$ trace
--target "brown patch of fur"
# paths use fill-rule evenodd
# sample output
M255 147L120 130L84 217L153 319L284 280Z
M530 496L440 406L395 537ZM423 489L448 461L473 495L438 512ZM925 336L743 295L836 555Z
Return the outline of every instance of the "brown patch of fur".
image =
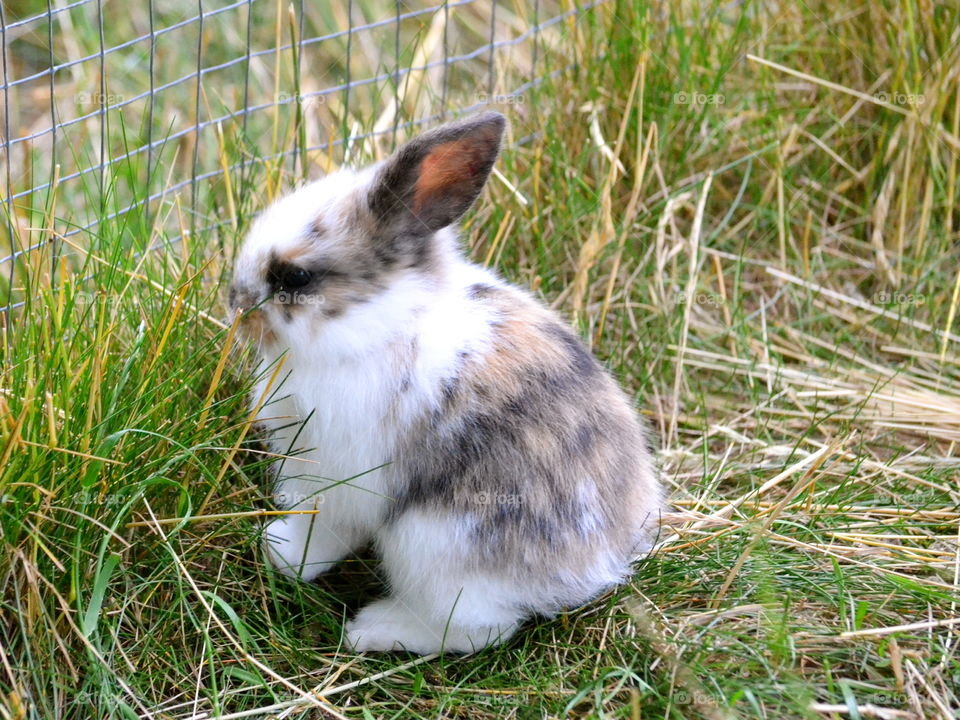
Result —
M363 214L359 202L357 208L349 214L350 231L342 233L343 237L336 249L335 257L327 258L319 254L315 235L307 237L274 260L301 267L315 273L314 282L302 293L313 297L316 302L289 303L284 308L286 317L291 318L293 313L315 313L328 321L341 317L353 306L363 304L386 287L387 283L383 269L377 261L373 244L368 234L373 228L369 213ZM313 225L314 232L329 232L318 218Z
M306 261L310 259L314 252L314 246L311 242L310 238L303 238L296 244L288 248L282 253L277 254L277 259L285 263L292 265L304 265Z

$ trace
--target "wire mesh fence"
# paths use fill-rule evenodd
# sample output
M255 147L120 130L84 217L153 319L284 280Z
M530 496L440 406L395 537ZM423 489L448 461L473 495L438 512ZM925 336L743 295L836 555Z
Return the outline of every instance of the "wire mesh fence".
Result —
M48 1L6 4L0 10L2 168L4 253L0 265L6 314L25 303L26 277L46 269L55 278L65 255L92 247L101 222L123 222L135 252L163 247L201 231L236 230L248 213L276 196L285 185L320 174L342 164L380 158L413 127L494 104L524 104L530 87L569 66L575 57L576 25L605 2L576 5L566 0L501 1L455 0L439 3L349 1L341 3L269 0L122 3L109 0Z

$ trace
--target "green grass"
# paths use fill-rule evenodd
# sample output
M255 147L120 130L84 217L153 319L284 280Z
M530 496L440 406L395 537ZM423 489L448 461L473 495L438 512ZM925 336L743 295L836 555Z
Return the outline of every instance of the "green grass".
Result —
M538 50L537 74L550 77L502 108L513 124L499 168L517 191L494 179L463 232L472 255L561 308L621 380L658 432L663 476L674 505L655 556L640 562L631 584L553 621L534 623L504 646L463 659L351 654L340 646L343 620L379 588L371 558L356 558L315 584L294 584L270 572L258 548L259 512L270 507L266 457L249 422L250 353L226 342L224 289L233 253L252 214L304 174L303 147L372 129L395 94L387 82L309 107L297 127L295 104L223 125L223 143L206 130L196 156L199 171L244 165L168 195L113 219L125 205L192 177L191 141L166 142L149 169L140 155L98 173L17 200L13 247L27 248L3 293L20 303L4 332L0 417L0 713L4 718L239 717L953 718L959 711L960 392L958 297L960 110L956 5L908 1L865 4L609 3L552 27ZM339 38L296 59L288 52L262 57L251 77L251 104L331 85L343 71L347 38ZM354 40L353 79L414 63L434 16L405 20L400 49ZM98 123L81 122L59 140L60 173L97 164ZM146 105L142 102L108 114L111 155L146 140ZM483 56L452 71L447 110L472 105L489 77ZM206 65L243 53L245 31L223 17L206 22ZM97 24L86 9L74 12L75 35L56 39L57 61L97 51ZM54 156L38 141L14 168L14 193L51 179ZM484 42L490 10L470 7L451 15L455 53ZM411 83L399 120L441 112L441 91L434 73ZM530 79L530 45L497 56L496 91L504 94ZM166 93L152 135L163 139L174 117L193 123L194 84ZM232 71L206 84L201 121L241 98L242 73ZM108 91L127 98L148 87L142 47L135 62L107 68ZM44 27L12 45L21 76L49 61ZM158 55L166 79L187 75L195 63L195 33ZM119 13L108 3L107 47L145 29L145 10ZM511 37L533 17L530 5L510 2L498 6L498 38ZM308 3L307 31L317 35L345 27L344 11ZM254 49L273 47L277 5L255 5ZM25 130L47 107L20 89L13 131ZM389 152L391 132L351 150L357 162ZM306 154L313 174L345 160L339 148ZM95 68L84 66L60 92L96 90ZM391 6L358 2L358 18L390 17ZM45 11L45 4L15 2L6 19ZM192 15L194 5L179 5L158 26ZM93 219L95 229L47 242ZM290 41L284 4L278 32ZM540 19L558 10L544 1Z

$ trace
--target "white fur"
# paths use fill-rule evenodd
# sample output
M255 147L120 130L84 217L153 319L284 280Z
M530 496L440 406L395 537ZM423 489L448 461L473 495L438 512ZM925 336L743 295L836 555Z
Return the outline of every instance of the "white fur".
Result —
M388 574L391 591L390 597L367 606L347 626L347 642L357 650L405 650L422 653L435 652L441 649L453 652L471 652L489 644L504 641L516 630L520 616L517 608L521 593L511 581L467 570L475 553L469 542L470 524L468 518L440 517L431 513L410 511L378 533L378 547Z
M492 275L471 266L453 268L448 286L439 292L412 278L391 287L385 293L326 324L320 333L308 340L310 352L299 352L300 343L286 350L264 347L264 361L270 366L284 356L281 387L267 390L271 373L265 373L257 387L256 398L274 393L281 399L262 408L259 419L274 429L272 443L276 452L286 453L301 447L311 451L285 460L276 492L281 503L290 509L320 510L316 515L290 516L272 522L267 530L267 541L279 569L309 580L372 538L389 508L389 460L400 434L428 408L439 403L441 382L455 373L459 350L482 350L489 344L492 316L465 300L466 287L478 281L498 283ZM418 352L410 387L397 408L400 422L389 427L379 425L397 399L401 370L384 361L392 346L400 347L416 339ZM310 518L315 518L309 550L302 551ZM297 434L296 448L288 447Z
M268 524L265 535L266 553L275 568L293 577L310 580L371 539L376 542L389 578L391 595L364 608L346 628L346 642L356 650L471 651L510 637L532 606L543 607L543 591L513 577L491 577L470 569L474 553L468 543L472 519L409 511L385 527L393 478L388 462L403 432L425 412L439 406L443 381L455 375L460 351L483 354L492 347L494 312L468 298L468 288L473 284L503 285L493 274L468 262L455 250L456 236L447 228L436 235L440 246L439 269L428 278L411 271L375 297L348 309L342 316L317 323L315 314L302 312L282 322L279 308L267 301L262 306L277 342L260 346L263 373L254 397L271 396L258 415L271 431L275 452L308 451L283 461L276 490L279 504L305 513L287 515ZM254 227L238 259L236 278L248 288L261 285L270 254L297 246L318 214L330 228L317 242L342 243L351 203L369 185L371 173L345 171L307 186L268 209ZM587 598L622 579L622 561L612 556L598 559L578 577L569 577L569 594L554 599L558 608ZM415 341L416 351L412 376L389 357ZM279 387L268 387L272 367L281 362ZM593 531L594 516L586 512L585 534ZM404 379L411 384L402 395L396 390ZM585 492L584 507L597 502Z

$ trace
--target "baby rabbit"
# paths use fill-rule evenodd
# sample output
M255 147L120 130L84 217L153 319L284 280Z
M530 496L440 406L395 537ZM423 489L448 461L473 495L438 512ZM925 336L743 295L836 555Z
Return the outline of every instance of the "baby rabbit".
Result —
M254 396L273 395L259 415L276 453L290 453L293 446L310 449L278 464L277 504L305 513L284 515L266 526L265 551L273 565L284 574L310 580L371 541L382 560L390 595L366 605L346 627L345 643L356 651L469 652L507 639L525 619L580 605L626 578L638 553L649 548L661 508L661 492L645 430L624 393L564 322L535 298L464 258L454 225L480 194L496 159L505 126L503 115L487 112L429 131L402 147L389 159L360 171L341 170L278 201L256 220L238 256L229 299L266 365L282 361L279 390L263 379Z

